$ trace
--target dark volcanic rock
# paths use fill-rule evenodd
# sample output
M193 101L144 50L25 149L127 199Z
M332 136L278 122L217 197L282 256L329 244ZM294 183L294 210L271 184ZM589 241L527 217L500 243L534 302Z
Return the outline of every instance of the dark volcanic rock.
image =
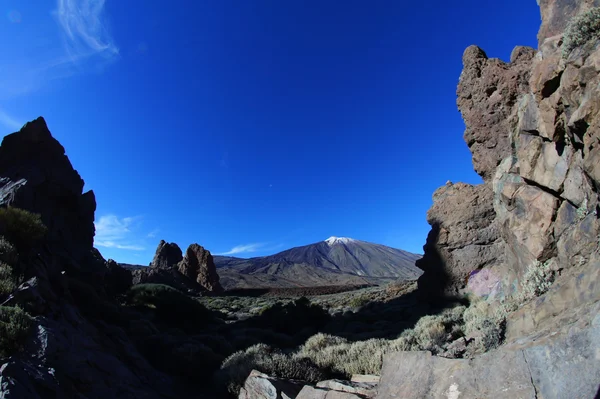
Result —
M176 243L168 243L163 240L161 240L158 246L153 259L149 267L156 268L160 268L164 269L171 268L175 267L183 258L181 249L179 247Z
M124 330L129 320L109 296L125 291L132 280L129 274L113 262L105 262L99 252L93 248L95 200L93 192L82 193L84 182L66 157L64 148L52 137L43 119L39 118L27 124L18 132L5 136L0 147L0 206L12 206L40 214L43 222L49 228L44 241L32 248L20 248L19 261L11 265L20 268L26 280L3 302L4 306L20 306L34 316L31 332L24 343L25 351L0 360L0 398L59 398L163 398L189 396L178 395L170 377L154 370L138 351Z
M106 262L106 267L108 271L105 277L105 285L107 290L113 295L118 295L122 294L128 290L132 285L132 272L120 266L118 263L111 259Z
M199 284L207 290L213 292L220 292L223 290L219 282L219 276L217 273L213 258L209 251L197 244L191 244L187 249L183 260L179 263L178 268L181 273Z
M65 150L59 142L52 137L43 118L27 123L19 132L8 135L4 138L0 147L0 203L24 209L42 215L42 219L48 230L48 239L55 252L63 251L76 260L86 257L92 247L95 232L94 223L94 214L96 207L95 197L92 190L82 194L84 182L65 154Z

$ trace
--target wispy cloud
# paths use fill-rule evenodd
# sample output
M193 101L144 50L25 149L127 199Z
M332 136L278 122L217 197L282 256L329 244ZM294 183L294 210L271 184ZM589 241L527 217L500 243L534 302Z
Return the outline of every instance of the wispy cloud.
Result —
M261 249L263 249L266 244L267 243L253 243L251 244L246 244L240 245L233 247L230 251L219 254L217 255L231 255L256 252Z
M0 106L0 124L13 131L17 131L21 128L23 124L7 113Z
M155 229L147 234L147 238L156 238L156 237L160 231L159 229Z
M110 58L119 54L119 50L108 30L106 19L104 15L105 0L58 0L56 14L59 23L63 30L65 41L65 49L71 61L75 63L82 59L95 55L99 55Z
M130 217L120 218L115 215L106 215L99 218L99 220L95 223L96 233L94 242L96 246L108 248L113 248L127 250L135 250L140 251L146 249L137 236L136 232L141 221L141 217Z
M32 39L3 49L9 53L5 54L11 62L3 67L3 72L0 78L0 100L7 100L34 92L54 81L67 78L77 74L101 70L106 64L118 60L120 50L110 32L105 6L105 0L56 0L54 10L43 17L37 16L29 22L37 26Z

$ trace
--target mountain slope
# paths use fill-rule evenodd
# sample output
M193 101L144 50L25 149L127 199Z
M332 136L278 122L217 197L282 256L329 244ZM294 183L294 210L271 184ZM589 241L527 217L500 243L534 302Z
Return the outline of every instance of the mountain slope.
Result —
M215 264L226 288L271 287L286 287L375 283L391 279L414 280L422 273L415 265L415 261L421 257L415 254L378 244L347 238L331 237L324 241L309 245L294 248L269 256L246 259L221 256L214 256Z

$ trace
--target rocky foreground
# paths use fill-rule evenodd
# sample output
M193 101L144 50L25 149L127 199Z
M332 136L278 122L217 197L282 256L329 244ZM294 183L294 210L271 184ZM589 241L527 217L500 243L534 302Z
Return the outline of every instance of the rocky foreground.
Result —
M476 45L465 50L457 100L466 124L465 139L473 155L473 165L484 181L482 185L448 184L434 192L434 204L426 216L432 227L418 265L424 270L416 292L400 292L400 297L369 304L356 295L352 310L346 308L332 315L305 299L258 309L243 320L230 320L210 305L222 288L211 254L196 243L183 252L176 245L162 242L150 269L129 271L104 258L93 248L95 200L93 192L83 192L84 183L40 117L2 140L0 155L0 398L215 398L219 397L312 399L401 398L592 398L600 394L600 218L600 38L580 26L593 20L588 10L600 6L600 0L539 0L543 20L537 49L516 47L508 63L490 58ZM192 296L204 295L205 307ZM456 306L457 302L470 302L470 307Z

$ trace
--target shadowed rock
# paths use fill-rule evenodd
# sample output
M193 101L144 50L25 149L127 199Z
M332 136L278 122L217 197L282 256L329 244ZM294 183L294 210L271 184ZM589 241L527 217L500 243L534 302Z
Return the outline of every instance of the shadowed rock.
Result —
M179 247L176 243L168 243L163 240L161 240L158 246L153 259L150 265L151 268L157 268L166 269L175 267L183 258L181 249Z
M213 258L209 251L197 244L191 244L187 249L184 258L178 265L178 269L181 273L199 284L207 290L213 292L221 292L223 290L219 282L219 276L217 273Z

